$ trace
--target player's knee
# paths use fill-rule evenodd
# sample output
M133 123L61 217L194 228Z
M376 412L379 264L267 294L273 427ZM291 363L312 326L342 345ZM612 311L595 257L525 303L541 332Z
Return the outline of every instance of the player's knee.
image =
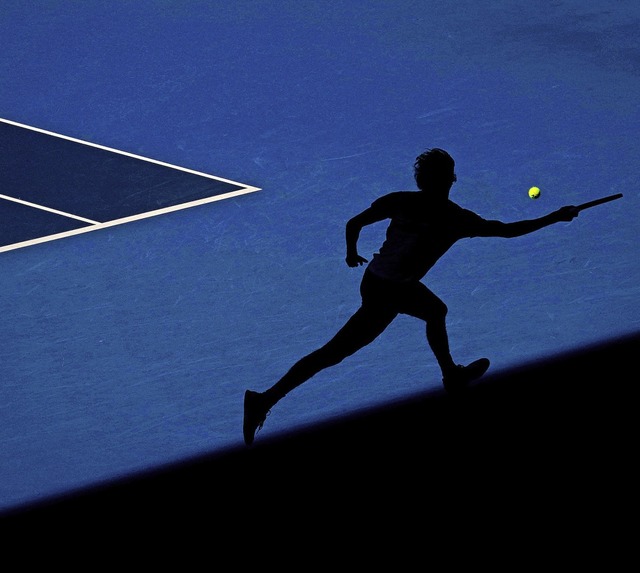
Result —
M438 303L434 305L433 310L433 316L437 319L443 319L447 316L448 308L446 304L442 301L438 301Z
M430 304L421 314L415 314L424 320L429 323L432 322L444 322L448 312L448 308L445 303L439 301L439 302Z

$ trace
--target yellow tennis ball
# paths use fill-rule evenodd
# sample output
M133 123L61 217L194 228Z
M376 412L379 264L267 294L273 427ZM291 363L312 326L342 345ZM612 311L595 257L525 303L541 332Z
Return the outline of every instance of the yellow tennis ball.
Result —
M531 199L535 199L539 198L541 192L539 188L540 187L534 186L529 189L528 194Z

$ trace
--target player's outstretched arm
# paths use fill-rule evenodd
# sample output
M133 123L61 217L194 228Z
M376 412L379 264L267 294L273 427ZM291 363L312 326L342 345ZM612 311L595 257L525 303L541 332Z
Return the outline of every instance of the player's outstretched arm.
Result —
M480 231L478 236L489 236L511 238L522 236L541 229L555 223L563 221L567 222L572 220L579 215L579 208L571 205L563 207L542 217L538 218L507 223L500 221L486 221L486 223Z

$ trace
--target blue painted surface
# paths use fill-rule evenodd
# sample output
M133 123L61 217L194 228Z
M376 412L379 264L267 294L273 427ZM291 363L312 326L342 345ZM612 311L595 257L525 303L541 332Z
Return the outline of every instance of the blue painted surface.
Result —
M577 219L516 240L480 239L458 243L425 280L448 304L452 353L460 363L487 355L496 370L640 329L638 152L640 75L639 10L636 2L558 2L543 11L528 2L457 3L371 2L156 2L121 3L5 0L0 8L0 117L261 187L260 193L0 254L0 509L190 457L241 445L242 395L246 388L265 389L300 357L328 340L357 307L360 272L344 265L344 222L384 192L414 188L411 167L416 154L431 146L445 147L456 158L458 179L451 198L486 217L507 220L536 217L562 206L622 191L624 199L585 212ZM376 342L336 368L322 373L275 408L261 435L268 436L439 387L439 374L418 322L399 318ZM365 257L379 247L384 225L363 231L359 248ZM537 202L526 197L531 184L543 189Z

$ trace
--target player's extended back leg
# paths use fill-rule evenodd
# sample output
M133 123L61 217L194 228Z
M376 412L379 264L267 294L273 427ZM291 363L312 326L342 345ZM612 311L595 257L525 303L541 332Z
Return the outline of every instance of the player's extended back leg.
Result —
M328 343L297 361L281 379L263 393L254 392L250 390L245 391L243 431L245 443L250 446L254 440L255 434L262 426L272 406L287 394L322 370L337 364L371 342L380 335L396 316L395 312L381 310L363 305L356 312Z
M396 313L380 311L363 305L356 312L336 334L333 338L324 345L301 359L271 388L265 392L274 402L278 400L295 388L322 370L339 363L373 341L382 333L395 317Z

